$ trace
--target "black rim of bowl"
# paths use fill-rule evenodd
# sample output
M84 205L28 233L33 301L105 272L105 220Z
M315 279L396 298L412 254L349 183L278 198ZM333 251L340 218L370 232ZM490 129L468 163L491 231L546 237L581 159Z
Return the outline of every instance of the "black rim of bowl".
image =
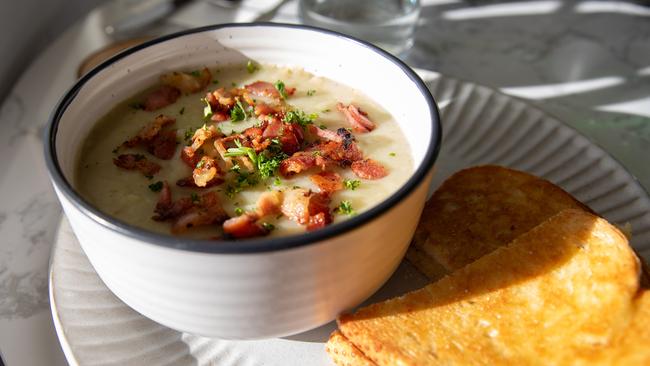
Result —
M385 51L367 42L330 30L304 25L256 22L258 23L231 23L214 25L191 29L156 38L126 50L106 60L78 80L64 95L50 117L44 143L46 163L51 179L62 194L66 196L75 207L92 220L110 230L144 242L169 248L195 252L230 254L257 253L281 250L313 244L354 229L376 218L401 201L419 186L432 168L440 149L442 133L437 106L429 90L419 76L401 60ZM319 230L284 237L256 238L233 241L222 241L194 239L156 233L125 223L102 212L86 201L78 194L64 176L59 165L56 150L56 137L60 120L67 109L83 86L95 75L117 61L143 49L172 39L192 34L227 28L249 28L252 27L270 27L306 30L330 35L372 50L377 54L389 60L403 71L410 80L415 84L427 101L432 123L430 142L421 164L405 184L390 196L379 204L356 216Z

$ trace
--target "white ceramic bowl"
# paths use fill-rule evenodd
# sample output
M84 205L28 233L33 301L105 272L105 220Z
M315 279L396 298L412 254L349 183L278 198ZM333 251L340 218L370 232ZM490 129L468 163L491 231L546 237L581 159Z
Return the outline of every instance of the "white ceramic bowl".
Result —
M91 263L106 285L124 302L147 317L174 329L200 335L232 339L252 339L294 334L331 321L340 313L357 305L378 289L391 275L401 260L411 239L425 200L441 138L439 118L433 98L421 79L401 61L374 46L329 31L301 26L273 24L232 24L200 28L156 39L117 55L81 78L62 99L52 116L46 139L45 154L52 182L72 227ZM72 184L80 145L97 119L134 92L155 83L159 75L166 71L223 63L244 62L249 59L265 63L301 67L317 75L328 77L360 90L389 111L402 127L413 153L416 170L405 185L379 205L344 222L313 232L282 238L221 242L185 239L148 232L119 221L102 213L79 196Z

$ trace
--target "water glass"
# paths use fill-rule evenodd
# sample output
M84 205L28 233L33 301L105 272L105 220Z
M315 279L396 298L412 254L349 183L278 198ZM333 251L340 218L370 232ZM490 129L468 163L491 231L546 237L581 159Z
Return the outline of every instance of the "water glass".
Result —
M300 0L299 7L300 16L304 24L335 30L370 42L396 55L402 55L413 45L414 31L420 12L420 0Z

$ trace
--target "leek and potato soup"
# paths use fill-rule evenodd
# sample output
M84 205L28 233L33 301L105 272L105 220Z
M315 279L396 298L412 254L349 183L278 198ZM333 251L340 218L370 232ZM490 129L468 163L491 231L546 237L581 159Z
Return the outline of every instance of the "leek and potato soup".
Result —
M403 185L412 174L413 162L407 141L391 115L360 92L326 78L315 76L301 69L280 67L250 62L246 64L168 73L160 76L159 84L117 105L95 125L81 148L75 179L76 186L83 197L102 211L122 221L151 231L195 238L222 240L297 233L319 229L360 213L381 202Z

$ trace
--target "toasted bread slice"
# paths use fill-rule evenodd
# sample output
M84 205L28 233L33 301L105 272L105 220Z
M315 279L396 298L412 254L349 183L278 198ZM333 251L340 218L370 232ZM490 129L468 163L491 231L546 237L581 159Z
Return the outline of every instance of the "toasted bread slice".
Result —
M582 210L565 210L520 236L508 245L500 248L433 284L403 296L363 308L353 314L341 316L338 321L340 332L367 357L379 365L421 365L454 364L493 365L506 364L588 364L603 349L611 345L615 338L631 322L633 299L639 285L639 264L624 235L604 220Z
M559 187L545 180L526 173L498 166L480 166L459 171L446 180L436 191L425 207L408 258L427 275L428 267L436 266L429 263L435 260L450 272L459 269L498 248L507 244L516 238L562 210L573 208L593 212Z
M359 349L337 330L331 334L326 346L326 350L336 365L341 366L376 366L376 364L365 356Z

